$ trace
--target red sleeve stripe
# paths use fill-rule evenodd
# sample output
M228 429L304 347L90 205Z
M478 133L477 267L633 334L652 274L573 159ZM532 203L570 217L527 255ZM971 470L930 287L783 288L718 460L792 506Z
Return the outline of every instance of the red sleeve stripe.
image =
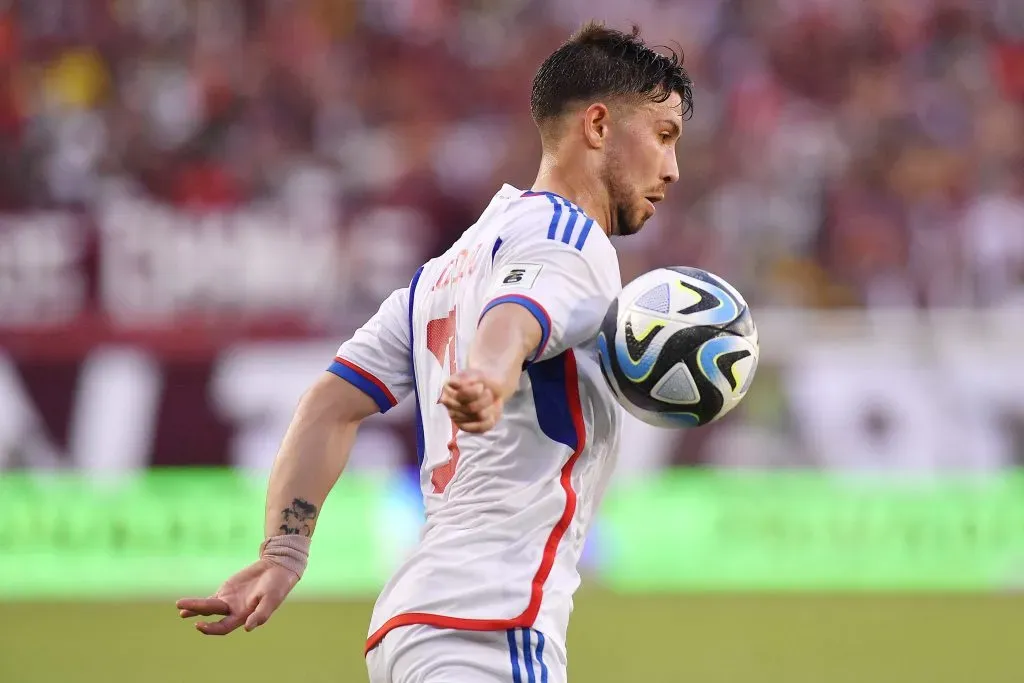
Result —
M357 386L368 393L381 404L381 398L391 407L396 406L398 402L394 395L382 381L374 375L358 365L346 359L339 357L335 357L332 369L338 365L356 374L364 382L352 382ZM335 372L346 379L345 375L350 374L343 372Z

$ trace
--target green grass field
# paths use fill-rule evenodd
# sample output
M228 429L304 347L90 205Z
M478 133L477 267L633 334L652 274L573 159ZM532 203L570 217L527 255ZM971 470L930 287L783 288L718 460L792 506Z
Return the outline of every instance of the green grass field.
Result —
M1019 683L1024 680L1024 598L1018 596L836 597L790 596L668 596L628 597L591 590L580 594L569 635L570 679L576 683L881 683ZM176 683L206 680L253 683L366 681L361 649L371 604L367 602L288 603L262 630L219 638L203 637L177 618L171 599L165 603L0 603L0 683Z

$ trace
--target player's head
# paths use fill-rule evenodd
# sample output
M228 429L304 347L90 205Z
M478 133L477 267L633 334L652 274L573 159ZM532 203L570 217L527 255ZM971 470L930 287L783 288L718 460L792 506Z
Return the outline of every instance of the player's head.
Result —
M664 54L649 48L639 37L639 29L634 26L630 34L608 28L590 21L544 61L533 80L530 110L540 131L545 154L555 156L560 163L581 163L600 178L607 196L612 224L608 227L613 233L626 234L637 232L654 211L648 200L663 197L667 184L678 179L675 145L682 131L682 123L692 110L692 81L682 65L682 54L669 50Z

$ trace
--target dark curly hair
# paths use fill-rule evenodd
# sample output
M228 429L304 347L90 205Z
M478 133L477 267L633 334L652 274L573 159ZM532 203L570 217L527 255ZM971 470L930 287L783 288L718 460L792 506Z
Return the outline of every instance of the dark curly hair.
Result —
M558 117L574 104L605 98L614 98L627 100L663 102L677 92L682 99L683 115L687 119L693 112L692 79L684 68L682 51L667 49L666 55L649 47L639 38L640 28L634 25L631 34L605 27L602 23L591 21L583 26L543 62L533 80L531 95L531 113L538 126Z

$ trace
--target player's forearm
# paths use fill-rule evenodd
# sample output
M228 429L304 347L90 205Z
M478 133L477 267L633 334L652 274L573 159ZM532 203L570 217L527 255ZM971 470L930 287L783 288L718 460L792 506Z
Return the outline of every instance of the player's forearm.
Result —
M312 535L324 501L343 470L354 439L358 423L336 423L323 417L298 414L289 429L274 465L268 489L265 528L266 536L289 534Z
M500 383L501 399L506 399L514 393L518 386L524 363L536 350L541 341L542 334L540 326L530 312L515 304L504 304L496 307L486 314L480 324L471 346L468 361L468 369L479 370Z
M266 537L293 534L312 536L325 499L346 466L361 418L373 410L372 402L342 380L331 376L322 379L302 398L284 438L272 470L268 490L265 523Z

